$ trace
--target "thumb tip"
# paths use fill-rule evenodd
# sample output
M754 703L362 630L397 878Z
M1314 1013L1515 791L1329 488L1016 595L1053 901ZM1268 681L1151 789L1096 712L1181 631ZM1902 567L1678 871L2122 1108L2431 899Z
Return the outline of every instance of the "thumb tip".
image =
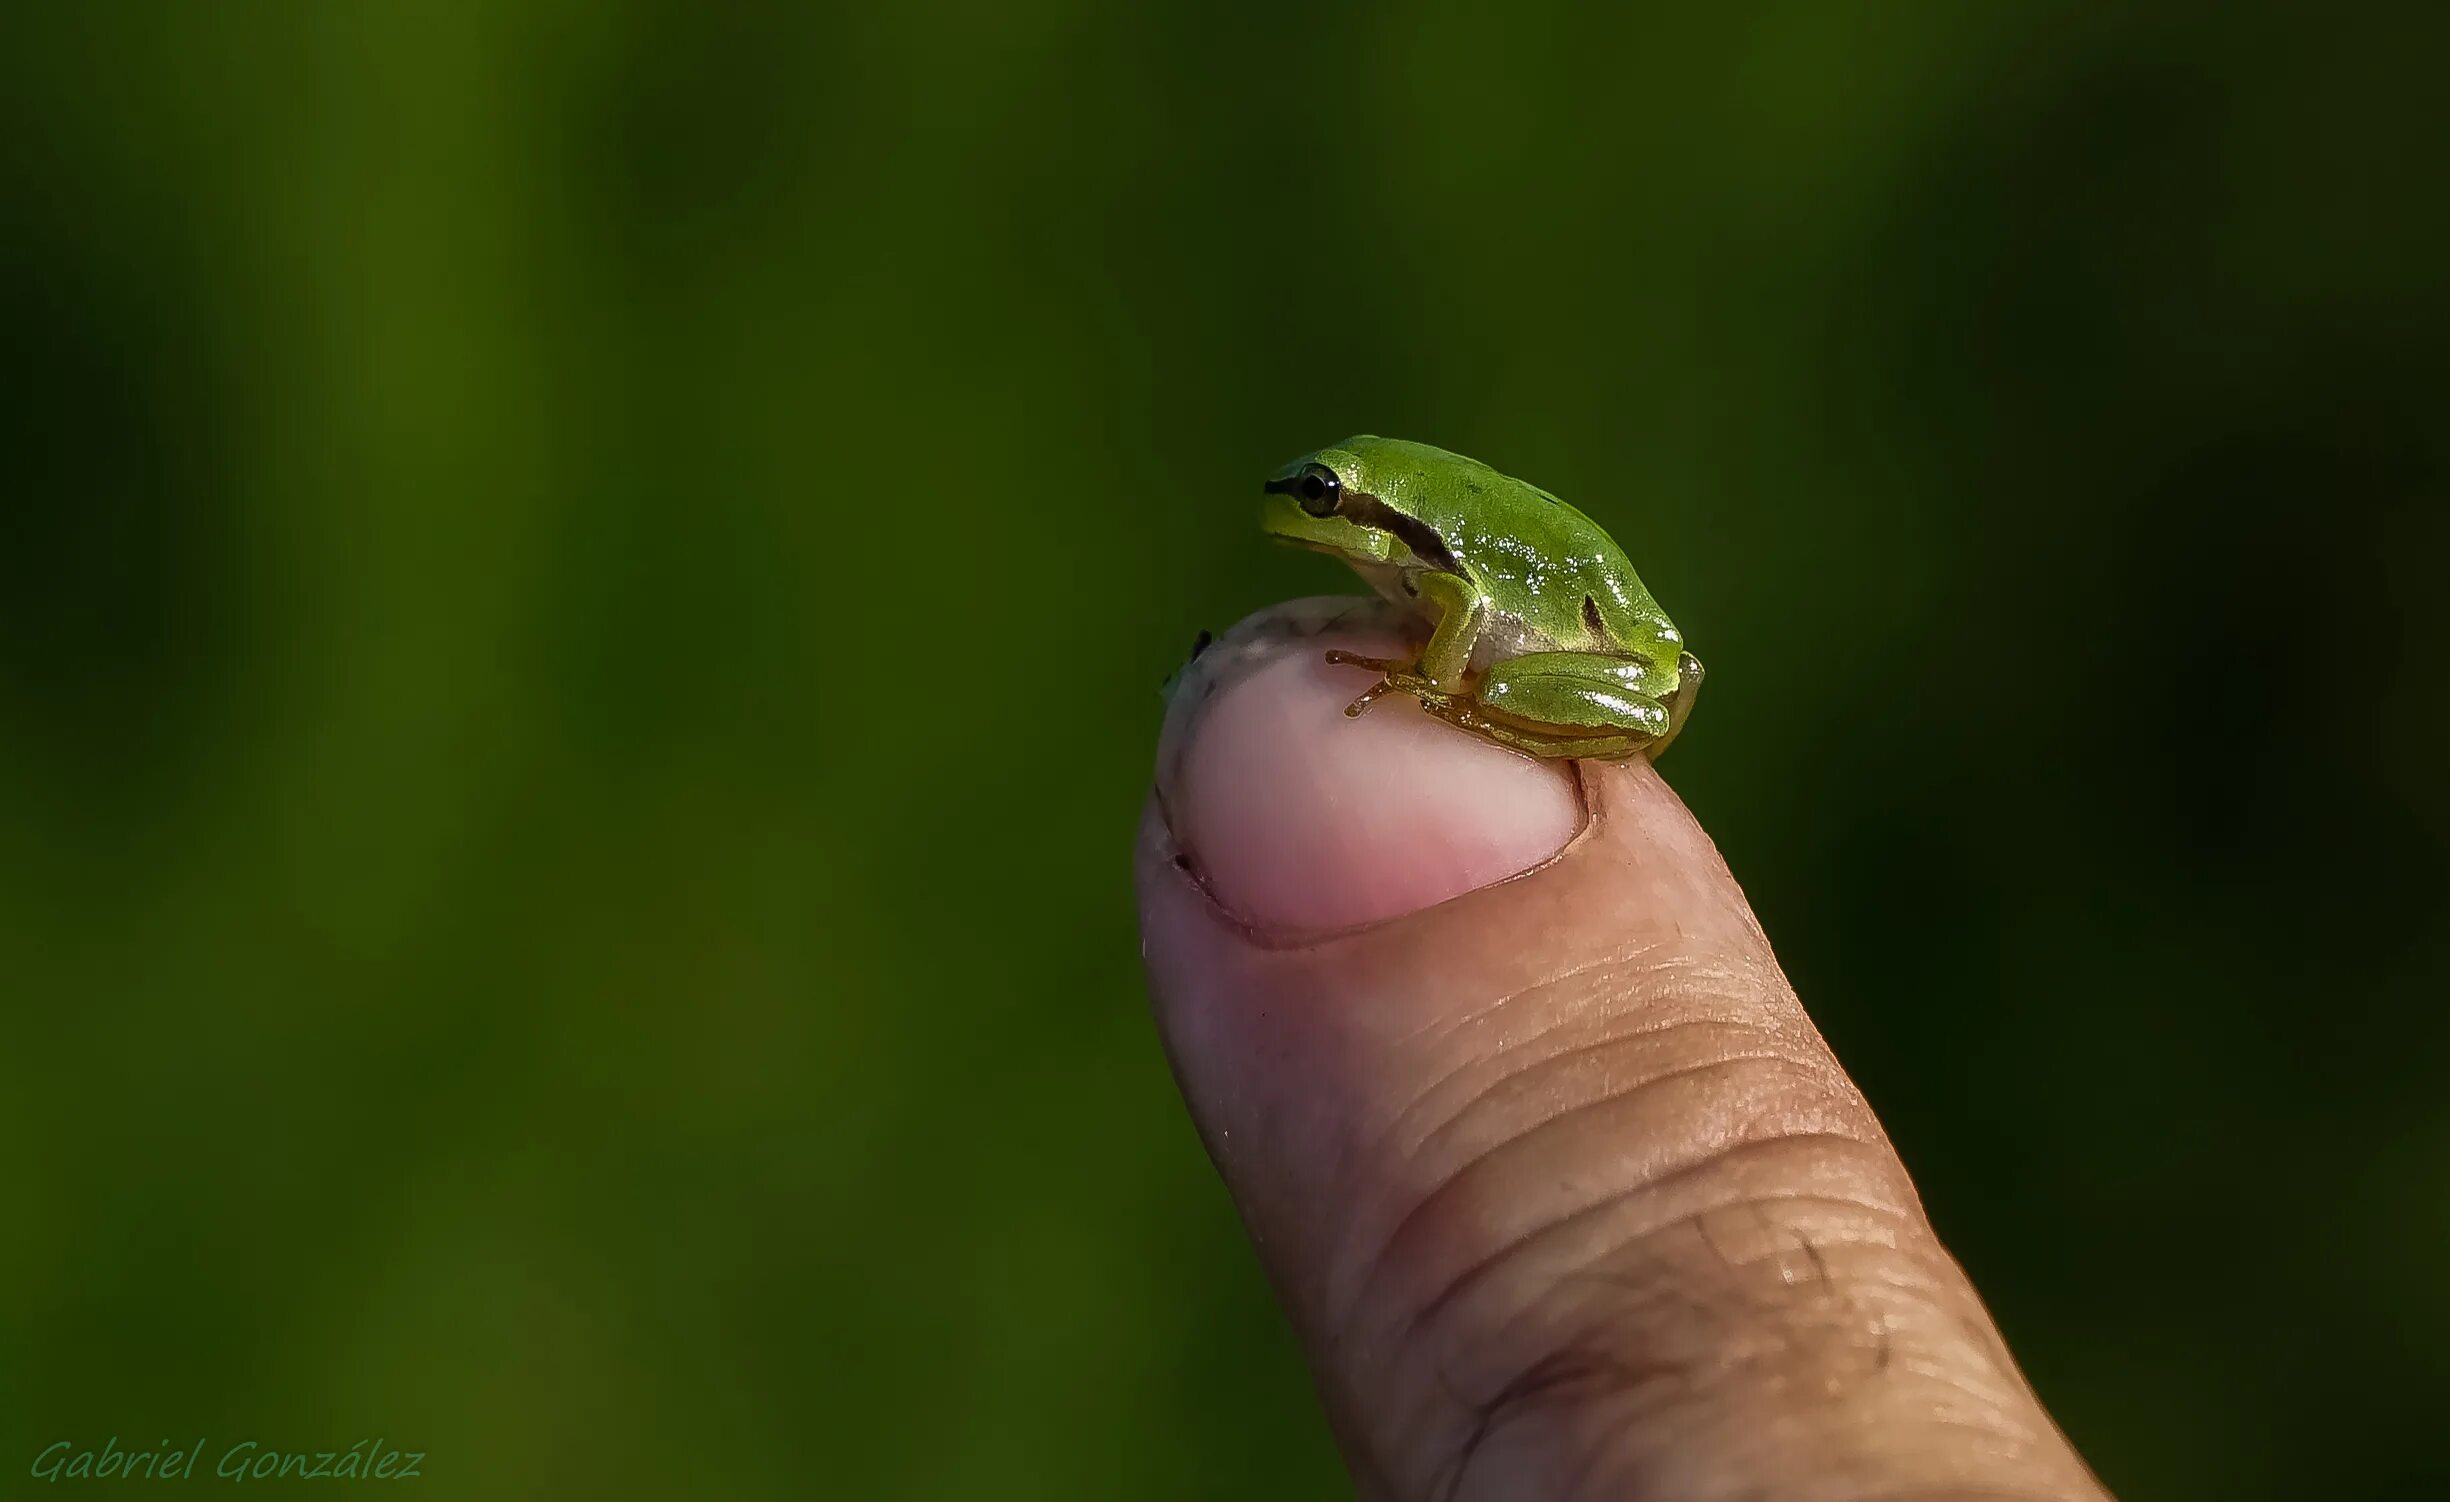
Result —
M1544 863L1573 839L1587 817L1574 777L1564 765L1531 758L1436 721L1407 696L1389 695L1356 717L1347 710L1377 679L1372 670L1327 662L1328 647L1364 653L1407 650L1382 619L1366 607L1322 614L1319 602L1303 602L1238 625L1194 667L1203 681L1185 688L1195 710L1170 717L1159 793L1177 849L1220 906L1255 929L1278 935L1327 932L1399 917L1503 880Z

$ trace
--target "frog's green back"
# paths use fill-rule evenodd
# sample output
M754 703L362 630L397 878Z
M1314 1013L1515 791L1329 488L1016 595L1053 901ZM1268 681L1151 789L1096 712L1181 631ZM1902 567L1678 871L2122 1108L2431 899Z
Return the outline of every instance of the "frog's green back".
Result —
M1361 434L1320 452L1349 459L1349 483L1432 528L1479 582L1505 587L1519 599L1554 601L1559 609L1579 612L1587 595L1622 636L1638 629L1641 620L1661 614L1623 550L1605 529L1561 498L1467 456L1412 441Z

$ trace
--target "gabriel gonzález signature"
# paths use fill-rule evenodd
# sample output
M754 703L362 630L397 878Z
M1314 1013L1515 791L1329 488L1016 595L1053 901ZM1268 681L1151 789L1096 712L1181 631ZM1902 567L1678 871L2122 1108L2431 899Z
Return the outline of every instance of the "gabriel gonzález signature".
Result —
M211 1475L229 1481L284 1479L419 1479L425 1452L387 1448L384 1438L358 1441L344 1450L282 1452L250 1439L237 1441L222 1449ZM73 1441L60 1440L44 1448L34 1460L30 1475L40 1480L130 1479L191 1480L209 1447L203 1437L175 1450L165 1438L157 1451L121 1450L113 1435L100 1450L78 1448Z

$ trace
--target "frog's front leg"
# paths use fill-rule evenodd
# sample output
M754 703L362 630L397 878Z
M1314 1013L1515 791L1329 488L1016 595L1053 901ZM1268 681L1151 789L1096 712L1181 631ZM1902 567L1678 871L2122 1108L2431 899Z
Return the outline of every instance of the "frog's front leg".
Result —
M1368 667L1386 676L1346 708L1347 716L1358 716L1370 703L1390 692L1408 692L1424 698L1461 693L1473 651L1486 617L1486 602L1464 578L1448 573L1422 572L1411 577L1410 588L1415 597L1434 606L1438 613L1435 628L1417 663L1370 657L1334 649L1325 654L1330 663Z

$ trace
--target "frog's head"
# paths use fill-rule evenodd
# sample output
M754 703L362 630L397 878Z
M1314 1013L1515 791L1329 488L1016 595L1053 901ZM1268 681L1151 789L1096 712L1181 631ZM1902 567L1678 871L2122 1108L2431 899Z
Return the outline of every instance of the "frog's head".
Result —
M1370 457L1383 441L1363 435L1298 458L1279 470L1263 487L1262 529L1278 539L1362 563L1384 563L1394 555L1394 539L1382 528L1362 524L1356 517L1370 514L1381 504Z

